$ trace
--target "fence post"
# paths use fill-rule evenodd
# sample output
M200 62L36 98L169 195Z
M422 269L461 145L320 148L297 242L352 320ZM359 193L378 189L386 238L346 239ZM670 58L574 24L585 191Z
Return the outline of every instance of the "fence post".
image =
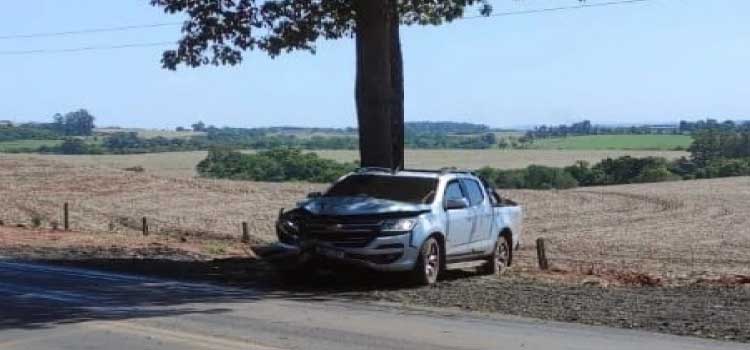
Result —
M538 238L536 242L537 253L539 268L542 270L548 270L548 261L546 256L545 243L544 239L542 238Z
M148 218L144 217L142 219L142 230L143 236L147 236L149 234L149 230L148 226L147 219Z
M63 208L64 215L63 220L64 231L69 231L70 227L69 226L69 203L67 202L65 202Z
M249 231L247 222L242 222L242 237L241 239L242 243L249 243L250 241Z

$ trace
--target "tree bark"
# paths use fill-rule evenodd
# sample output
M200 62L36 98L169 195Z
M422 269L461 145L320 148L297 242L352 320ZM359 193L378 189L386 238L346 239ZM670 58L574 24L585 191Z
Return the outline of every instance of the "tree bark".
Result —
M399 23L396 0L355 0L356 24L356 100L359 129L359 142L361 165L394 169L403 167L403 76L399 32Z
M403 61L400 37L400 18L398 10L398 1L391 0L391 53L391 84L393 91L391 107L391 122L393 167L400 169L404 169L404 152L405 144L404 134L405 130L404 121L404 88Z

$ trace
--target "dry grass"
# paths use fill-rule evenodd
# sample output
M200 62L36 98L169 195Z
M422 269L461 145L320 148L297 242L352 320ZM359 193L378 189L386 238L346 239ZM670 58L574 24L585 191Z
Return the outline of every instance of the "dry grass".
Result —
M502 193L522 203L526 211L524 243L516 258L521 267L534 266L534 239L546 237L552 266L595 275L605 275L613 271L639 271L675 279L712 277L731 274L750 274L750 177L587 188L562 191L513 190ZM273 222L280 207L289 208L308 192L322 189L322 185L299 183L253 183L160 176L33 158L2 156L0 162L0 218L7 224L23 223L30 225L32 217L41 217L43 226L48 227L52 220L60 221L62 202L70 201L73 228L95 232L107 232L111 228L121 234L138 235L140 217L150 217L153 232L200 236L240 236L240 222L249 221L252 236L261 242L274 240Z
M435 169L447 166L472 169L488 166L505 169L522 168L532 164L552 166L568 166L579 160L585 160L593 163L605 158L629 155L638 157L649 156L658 156L672 159L689 155L685 152L665 151L576 151L554 150L406 150L406 166L414 168L430 168ZM69 164L89 166L103 166L119 169L141 165L148 172L159 175L186 177L196 176L195 166L208 155L203 150L193 152L181 152L123 155L25 155L20 157L47 160L61 160ZM339 151L315 151L320 155L327 158L348 162L357 160L359 156L358 151L343 150ZM2 157L14 157L9 154Z

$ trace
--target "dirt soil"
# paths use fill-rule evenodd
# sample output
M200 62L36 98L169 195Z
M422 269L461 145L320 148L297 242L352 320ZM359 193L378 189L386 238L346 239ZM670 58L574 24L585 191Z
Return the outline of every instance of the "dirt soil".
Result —
M65 260L98 259L165 259L179 261L201 261L231 257L256 258L250 247L236 239L223 239L211 237L193 237L185 235L175 235L153 234L145 237L119 233L67 232L44 229L34 229L0 226L0 255L20 259L33 260L43 258L49 258Z

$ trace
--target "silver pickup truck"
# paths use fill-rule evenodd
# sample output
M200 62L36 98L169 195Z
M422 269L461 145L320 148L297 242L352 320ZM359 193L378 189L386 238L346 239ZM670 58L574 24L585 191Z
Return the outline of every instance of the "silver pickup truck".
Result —
M297 253L301 261L323 258L345 263L358 264L380 271L410 271L415 282L422 284L433 284L446 268L477 264L486 274L499 274L512 263L513 251L519 246L522 227L522 208L515 203L502 198L480 178L468 171L448 170L431 171L423 170L392 171L378 168L363 168L341 178L323 193L312 193L294 209L281 213L276 224L277 235L281 246Z

